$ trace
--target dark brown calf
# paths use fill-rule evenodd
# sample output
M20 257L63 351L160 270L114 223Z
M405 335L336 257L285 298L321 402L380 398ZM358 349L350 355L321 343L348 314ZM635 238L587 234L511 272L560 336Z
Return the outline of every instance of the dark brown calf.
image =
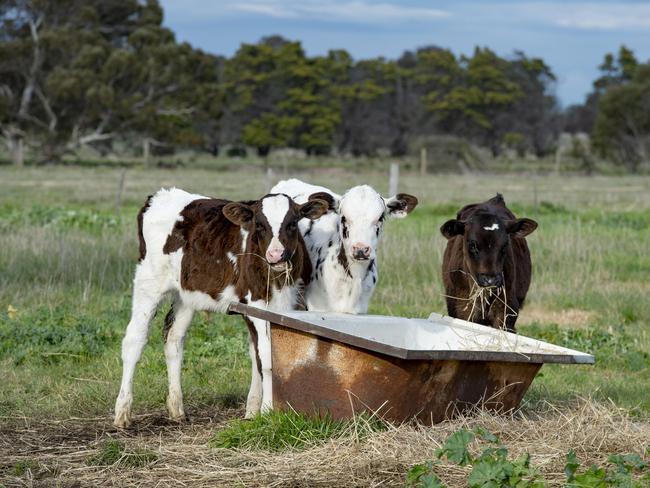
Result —
M457 218L448 221L440 228L441 232L448 240L443 259L442 270L448 312L450 316L497 328L503 328L514 332L518 314L524 302L531 280L531 257L525 238L537 228L537 222L526 218L519 219L507 208L501 193L484 203L467 205L458 212Z

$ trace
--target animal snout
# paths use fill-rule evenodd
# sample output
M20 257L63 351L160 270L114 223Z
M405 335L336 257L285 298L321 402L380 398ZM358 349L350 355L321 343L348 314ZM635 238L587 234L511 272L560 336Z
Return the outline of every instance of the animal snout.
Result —
M499 287L503 285L503 278L502 274L495 274L479 273L476 275L477 283L482 287Z
M354 259L361 260L365 260L369 259L371 252L371 247L365 244L361 243L356 243L352 245L352 255Z
M286 250L283 248L269 248L266 252L266 258L269 264L276 264L286 259Z

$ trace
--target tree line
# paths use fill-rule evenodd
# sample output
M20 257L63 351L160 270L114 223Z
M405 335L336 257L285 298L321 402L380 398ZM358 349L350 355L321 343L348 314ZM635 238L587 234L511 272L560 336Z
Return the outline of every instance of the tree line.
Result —
M157 0L0 0L0 126L13 161L21 162L26 145L44 162L56 161L86 145L105 155L119 145L134 151L172 151L178 147L218 153L226 147L234 154L250 146L263 156L275 148L297 148L309 154L373 155L383 151L397 157L411 153L430 135L450 135L486 148L495 156L507 148L542 156L553 151L561 131L593 133L595 147L607 156L636 168L645 157L643 150L649 132L650 66L636 61L632 52L622 47L618 57L607 55L602 72L585 104L562 111L554 94L555 75L544 61L518 52L503 58L487 48L477 47L471 56L457 56L448 49L431 46L404 52L396 61L383 58L355 60L344 50L330 50L326 55L308 56L299 42L272 35L254 44L243 44L231 58L215 55L176 41L173 32L162 26L163 12ZM636 103L640 96L646 105Z

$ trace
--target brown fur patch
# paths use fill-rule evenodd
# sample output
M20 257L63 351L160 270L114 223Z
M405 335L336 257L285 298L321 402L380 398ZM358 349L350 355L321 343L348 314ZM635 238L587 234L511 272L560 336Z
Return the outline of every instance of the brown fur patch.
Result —
M139 243L139 261L141 261L145 258L146 254L146 243L144 239L143 232L143 218L144 214L150 206L151 200L154 195L149 195L146 199L144 204L138 213L137 218L138 233Z
M248 227L239 227L224 216L223 209L230 202L226 200L212 199L199 199L190 203L181 213L182 219L176 223L164 246L164 253L170 253L180 248L184 249L181 267L181 286L188 291L200 291L206 293L216 300L227 285L234 285L236 294L240 301L244 301L250 291L251 300L267 300L267 292L273 286L282 287L286 280L284 273L270 269L264 257L265 250L260 249L253 221ZM289 283L296 283L301 279L307 284L311 268L305 246L300 233L295 232L295 249L290 260L291 273ZM255 202L244 202L256 212L261 212L261 201ZM249 233L245 251L242 252L242 228ZM227 256L228 251L238 257L236 267ZM298 212L297 204L289 210Z

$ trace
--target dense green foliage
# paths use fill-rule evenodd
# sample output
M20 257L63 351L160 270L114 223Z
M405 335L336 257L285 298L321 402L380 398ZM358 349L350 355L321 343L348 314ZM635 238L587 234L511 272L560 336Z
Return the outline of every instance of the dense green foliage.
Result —
M42 161L55 161L85 145L107 154L118 144L144 151L190 147L216 153L221 145L254 147L264 156L273 148L294 147L315 155L335 151L356 154L373 154L382 148L396 155L406 154L420 138L434 134L454 134L499 152L504 144L541 154L551 149L558 128L552 121L558 109L551 91L554 75L541 59L529 58L520 52L506 60L487 48L477 48L472 56L457 56L447 49L428 47L406 52L398 60L376 59L354 61L345 50L334 50L322 56L307 56L300 44L276 36L265 38L256 44L243 44L231 59L207 54L175 40L172 32L162 26L163 12L157 0L66 1L12 0L0 3L0 24L4 33L0 41L0 122L11 154L19 162L25 142Z
M175 39L173 32L162 26L163 12L157 0L80 1L11 0L0 2L0 125L11 159L21 165L27 149L36 162L60 161L66 154L75 154L83 147L91 147L99 154L144 155L170 153L182 147L216 154L225 146L231 155L241 155L249 146L265 157L273 148L295 148L311 154L406 155L423 147L451 149L468 142L489 149L494 156L508 150L542 156L556 150L561 131L591 133L594 146L602 156L634 171L647 157L650 122L650 66L637 61L632 51L622 46L617 56L606 55L592 93L583 104L561 111L554 94L555 75L542 59L527 57L522 51L503 58L486 47L476 47L473 54L457 56L449 50L431 45L403 53L398 59L353 60L345 50L331 50L326 55L307 56L299 41L290 41L279 36L265 37L255 44L243 44L231 58L205 53ZM592 157L586 147L583 158Z

